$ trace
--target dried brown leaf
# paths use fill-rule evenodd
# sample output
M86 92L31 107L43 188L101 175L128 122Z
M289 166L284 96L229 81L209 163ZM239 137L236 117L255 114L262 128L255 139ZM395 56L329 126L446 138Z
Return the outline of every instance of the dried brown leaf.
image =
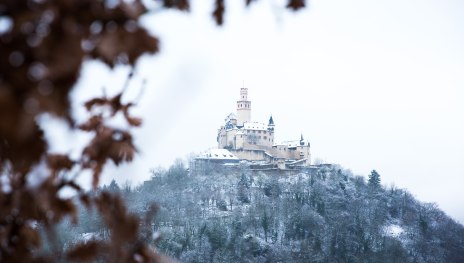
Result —
M99 161L101 162L96 162L95 166L92 168L93 172L92 177L92 185L93 189L96 189L98 187L100 176L103 170L103 166L105 162L106 161Z
M224 0L216 0L215 2L215 6L212 14L214 19L215 19L217 25L221 25L223 24L223 20L225 9L225 7Z
M137 127L141 126L142 122L142 119L141 118L133 117L126 117L126 119L131 126Z
M67 260L74 261L88 262L92 260L95 260L97 256L98 256L102 249L102 245L99 242L95 241L90 241L88 242L83 244L79 244L72 248L68 251L66 256Z
M253 2L257 0L255 0L245 0L246 4L246 6L248 6Z
M122 1L121 8L129 18L136 19L143 14L147 12L147 9L140 0L136 0L131 2L130 3Z
M41 243L40 236L37 230L28 225L24 225L20 230L20 239L26 241L26 244L24 245L35 247L39 247Z
M296 11L300 9L305 7L305 0L289 0L287 6L287 8L292 9L294 11Z
M129 125L136 127L137 127L141 126L142 122L142 119L140 118L130 116L129 111L130 107L134 106L135 105L131 103L127 103L129 104L124 105L122 109L124 116L127 121Z
M63 170L69 170L73 167L75 162L70 159L69 156L62 154L48 154L46 160L47 165L53 172L57 172Z
M146 30L138 26L129 32L123 27L120 26L111 31L105 31L100 37L97 42L96 47L92 54L95 58L100 58L111 67L118 63L123 64L129 64L133 65L138 57L144 53L156 53L159 49L159 42L157 38L150 36Z
M167 8L174 8L185 11L188 11L190 7L189 2L188 0L163 0L163 6Z
M102 106L108 103L108 100L104 98L92 98L92 99L86 102L85 102L84 106L86 107L87 111L91 111L91 109L95 106Z
M60 220L65 216L71 216L71 218L73 223L77 223L77 211L76 207L74 203L71 199L61 199L57 198L53 200L52 208L54 212L55 211L54 215L54 219L57 223Z
M120 93L118 94L109 100L109 105L111 106L112 110L112 116L114 116L118 111L123 110L123 106L121 102L122 93Z
M86 131L96 131L102 126L103 122L103 117L100 115L94 115L84 123L78 126L79 128L80 129Z
M89 209L91 205L91 201L90 197L86 194L81 194L79 197L80 202L88 209Z

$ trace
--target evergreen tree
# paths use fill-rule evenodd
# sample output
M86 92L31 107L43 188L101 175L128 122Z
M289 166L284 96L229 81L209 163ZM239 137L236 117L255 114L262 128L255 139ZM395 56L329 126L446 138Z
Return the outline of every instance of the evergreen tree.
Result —
M380 183L381 181L380 176L376 170L372 170L369 176L368 182L369 186L377 188L378 187L380 187Z
M108 187L108 190L112 192L118 192L120 191L120 187L119 186L114 179L113 179Z

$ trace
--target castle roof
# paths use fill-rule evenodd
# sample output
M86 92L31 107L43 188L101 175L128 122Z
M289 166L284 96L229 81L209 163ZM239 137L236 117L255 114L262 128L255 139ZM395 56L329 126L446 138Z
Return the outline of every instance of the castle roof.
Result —
M269 119L269 121L268 125L274 125L274 123L272 115L271 115Z
M229 114L226 119L231 120L236 120L237 118L236 114L232 112L232 113Z
M278 145L286 145L288 147L296 147L301 145L302 146L306 144L306 142L304 139L303 141L299 140L292 140L288 141L284 141L280 144ZM309 143L308 144L309 146Z
M199 157L202 158L213 159L232 160L238 160L238 158L236 156L226 149L210 149L200 155Z
M249 130L266 130L267 128L265 124L264 123L252 122L246 122L243 127L244 129Z

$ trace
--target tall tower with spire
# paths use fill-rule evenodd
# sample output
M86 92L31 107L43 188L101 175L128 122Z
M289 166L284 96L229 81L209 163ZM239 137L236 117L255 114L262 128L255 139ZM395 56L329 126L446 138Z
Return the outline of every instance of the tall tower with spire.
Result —
M240 91L240 99L237 103L237 126L242 126L246 122L250 122L251 120L251 101L249 101L247 97L248 95L248 89L243 87Z

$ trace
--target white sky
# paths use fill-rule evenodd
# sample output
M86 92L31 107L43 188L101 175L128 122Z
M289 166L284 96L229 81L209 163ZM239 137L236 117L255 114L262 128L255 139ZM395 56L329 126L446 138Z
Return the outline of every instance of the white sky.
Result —
M140 90L142 79L147 79L147 85L135 113L144 118L144 127L134 132L141 155L135 162L118 170L112 168L106 169L104 182L109 182L113 177L120 182L128 180L139 182L150 178L149 169L169 165L175 159L216 146L216 134L226 115L235 110L235 104L244 80L252 103L252 120L266 122L272 112L276 125L276 140L298 139L301 132L311 143L313 157L332 163L338 163L358 174L366 176L374 168L381 174L382 182L410 190L419 200L436 203L455 219L464 222L464 166L464 2L457 0L393 0L383 1L361 0L312 0L306 10L294 14L277 7L281 1L260 1L246 10L241 1L228 1L225 26L218 28L213 22L210 15L212 4L196 0L190 13L167 11L146 16L141 21L153 34L159 36L162 42L161 53L139 59L136 75L125 98L129 100L136 97ZM101 93L101 87L105 86L108 94L120 91L128 71L128 67L119 67L112 71L98 62L88 62L83 68L80 82L74 96L79 101ZM66 143L56 140L54 147L60 151ZM78 119L83 115L78 102L75 106ZM73 137L64 140L79 140Z

